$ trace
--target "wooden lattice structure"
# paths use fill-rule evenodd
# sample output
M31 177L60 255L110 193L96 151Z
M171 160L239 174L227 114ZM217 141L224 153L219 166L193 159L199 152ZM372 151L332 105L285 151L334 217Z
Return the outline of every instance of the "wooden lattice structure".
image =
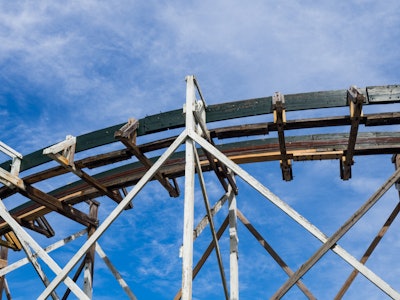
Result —
M24 250L43 282L45 289L38 299L59 298L54 289L63 281L68 287L65 298L72 292L81 299L92 299L92 276L95 251L104 259L131 299L137 299L96 242L123 210L132 208L132 200L149 180L157 180L172 198L181 195L176 178L185 176L184 196L185 202L182 259L182 289L174 298L191 299L192 281L211 252L216 249L225 299L238 299L237 219L244 224L289 276L288 280L271 298L281 298L295 283L310 300L316 298L300 279L327 251L332 250L353 267L355 271L338 294L338 299L343 295L357 273L361 273L391 298L400 299L400 294L365 266L365 262L384 234L385 230L374 240L360 262L335 243L400 179L400 169L396 171L368 201L332 236L328 237L238 165L251 162L279 161L283 180L293 180L293 165L295 161L337 160L341 179L350 180L355 157L361 155L392 154L394 163L399 167L400 133L390 130L400 123L400 112L394 110L399 106L387 104L400 103L400 86L392 85L287 95L277 93L273 96L213 105L207 105L195 78L188 75L185 108L136 119L77 137L69 136L62 142L24 156L1 142L0 150L12 159L0 165L0 198L5 199L19 193L27 198L26 202L9 210L2 204L0 210L1 259L0 264L0 290L11 300L5 275L16 267L7 264L8 250ZM239 210L236 203L237 189L235 176L241 178L322 242L321 248L296 271L292 271ZM59 267L47 252L52 248L44 249L26 232L27 228L50 238L56 233L45 215L55 212L84 226L84 230L72 237L87 234L89 238L64 268ZM214 239L198 264L193 268L193 242L208 223ZM209 204L203 173L207 171L214 172L226 192L217 203ZM320 109L333 110L348 106L348 114L313 118L288 119L287 112ZM199 225L194 226L194 177L197 172L207 213ZM227 226L230 234L230 284L227 283L218 241ZM61 184L60 188L47 193L33 186L37 183L56 178L70 172L78 177L76 182ZM93 199L105 195L118 205L100 225L96 216L100 202ZM291 131L301 132L307 128L348 128L347 132L306 135L290 135ZM219 229L214 226L213 217L226 201L229 207L229 215ZM57 276L50 282L38 263L38 255ZM387 106L389 111L363 114L363 106ZM252 123L250 117L270 115L274 116L271 122ZM142 136L164 132L163 138L140 143ZM103 146L114 143L122 145L119 150L103 152ZM246 124L226 126L224 122L246 118ZM83 290L74 283L83 271L85 279ZM389 227L399 210L398 206L389 217L383 228ZM84 257L75 275L71 278L69 274L72 268ZM78 209L76 205L84 202L88 203L88 213ZM179 136L169 136L169 129L181 129ZM370 131L378 125L389 129L381 132ZM164 151L160 157L148 157L155 151ZM40 171L24 175L28 170L39 166ZM84 158L75 161L74 154L79 152ZM55 160L59 165L47 167L48 162ZM185 143L184 151L177 149ZM106 171L95 172L100 167ZM360 126L366 129L359 133ZM276 137L267 137L272 132Z

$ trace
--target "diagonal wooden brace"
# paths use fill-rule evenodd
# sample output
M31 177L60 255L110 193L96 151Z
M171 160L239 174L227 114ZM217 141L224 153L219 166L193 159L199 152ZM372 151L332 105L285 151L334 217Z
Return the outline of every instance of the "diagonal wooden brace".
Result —
M226 192L228 192L228 185L225 180L225 177L228 181L229 185L231 185L236 196L238 193L238 189L232 173L227 169L225 165L222 164L217 160L209 153L206 151L204 151L205 154L210 164L210 165ZM204 136L207 141L213 145L215 145L214 142L206 125L206 105L202 95L200 89L195 81L196 86L200 95L202 101L197 101L196 104L194 114L195 119L198 125L197 130L200 135Z
M119 192L111 190L102 184L96 179L92 177L85 172L74 163L74 158L76 143L76 137L70 136L70 135L66 137L66 140L43 150L43 154L47 155L51 158L56 161L66 169L79 177L87 183L91 185L104 194L118 203L122 201L122 197ZM132 206L126 207L131 208Z
M282 176L283 180L287 181L291 181L293 179L292 166L291 160L290 160L286 150L286 145L285 141L284 128L286 121L285 100L283 95L278 92L276 92L272 99L272 105L274 116L274 122L277 126L278 136L281 155L280 165L282 172Z
M37 232L42 234L47 237L52 237L56 234L55 233L53 229L45 217L46 216L40 216L33 220L29 221L28 221L21 219L19 223L23 226Z
M345 152L345 154L340 161L340 171L341 179L346 180L351 179L351 167L354 163L353 159L357 137L359 125L363 114L362 111L362 106L365 100L365 97L357 87L351 86L347 93L347 98L350 110L351 125L349 139L347 149Z
M115 132L114 137L123 143L133 155L135 155L140 162L145 166L147 170L150 169L153 164L143 153L136 144L137 130L139 124L137 120L132 118L133 119L129 119L128 123ZM169 193L170 197L178 197L180 194L179 188L177 184L176 179L173 179L173 186L169 181L168 177L158 171L154 176L165 188Z
M8 186L16 189L19 193L28 198L46 207L51 210L56 211L63 215L72 219L77 222L87 226L90 224L97 224L97 221L90 219L87 215L71 206L58 200L58 199L50 195L45 193L38 189L26 183L20 178L0 168L0 182L2 182Z

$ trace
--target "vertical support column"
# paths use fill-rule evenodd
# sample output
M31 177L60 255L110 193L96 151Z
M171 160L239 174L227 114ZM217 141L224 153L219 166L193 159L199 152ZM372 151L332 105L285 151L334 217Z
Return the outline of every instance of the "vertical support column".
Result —
M0 246L0 267L1 269L7 266L8 256L8 248L4 246ZM4 299L3 298L2 296L5 289L5 276L1 276L0 279L0 300Z
M239 281L238 260L238 246L237 223L237 208L236 197L234 193L230 187L229 204L229 224L230 246L230 300L239 300Z
M185 169L185 181L184 204L183 244L182 253L182 300L188 300L192 299L192 277L193 255L193 238L194 216L194 181L195 169L194 142L189 138L187 137L185 146L186 152L185 156L186 160ZM187 76L186 79L187 86L186 93L186 104L183 111L186 113L186 130L189 132L195 130L195 125L193 113L195 102L195 93L194 76Z
M90 247L90 248L88 252L85 257L84 274L84 285L83 290L85 294L90 298L88 299L92 299L93 287L94 262L96 245L95 244ZM89 216L92 218L97 219L98 211L98 203L94 201L90 201L90 207ZM89 226L88 229L88 238L90 238L93 234L95 232L96 228L95 226Z
M398 154L394 154L392 157L392 163L394 163L395 169L396 171L399 167L400 169L400 155ZM400 196L400 181L397 181L395 184L396 189L399 191L399 198Z

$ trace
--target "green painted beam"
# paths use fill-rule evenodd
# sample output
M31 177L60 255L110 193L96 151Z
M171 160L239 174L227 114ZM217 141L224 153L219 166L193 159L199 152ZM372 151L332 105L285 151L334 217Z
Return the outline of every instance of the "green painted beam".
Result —
M207 106L207 122L213 122L245 117L267 114L272 112L271 97L264 97ZM326 91L285 95L286 111L293 111L326 108L331 108L347 106L347 90L338 90L334 91ZM139 120L138 136L185 126L184 125L184 118L182 109L180 109L145 117ZM77 145L76 152L84 151L90 149L115 142L114 136L114 132L125 124L122 123L82 135L77 137ZM361 90L372 99L365 104L378 104L400 102L400 85L388 85L384 86L368 87ZM50 161L49 157L42 155L43 148L30 154L24 155L21 165L21 172ZM0 165L1 168L9 170L11 161L6 161Z

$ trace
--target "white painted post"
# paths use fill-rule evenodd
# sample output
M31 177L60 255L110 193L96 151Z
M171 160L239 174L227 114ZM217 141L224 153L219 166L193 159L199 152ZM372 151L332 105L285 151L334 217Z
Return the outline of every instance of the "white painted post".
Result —
M183 239L182 256L182 300L192 300L192 284L193 250L193 238L194 216L194 182L195 168L194 145L191 139L187 138L185 152L186 150L185 173L184 209ZM187 76L186 79L187 84L186 95L186 103L185 107L186 117L186 128L187 132L195 130L195 122L193 113L195 109L195 93L194 76Z

